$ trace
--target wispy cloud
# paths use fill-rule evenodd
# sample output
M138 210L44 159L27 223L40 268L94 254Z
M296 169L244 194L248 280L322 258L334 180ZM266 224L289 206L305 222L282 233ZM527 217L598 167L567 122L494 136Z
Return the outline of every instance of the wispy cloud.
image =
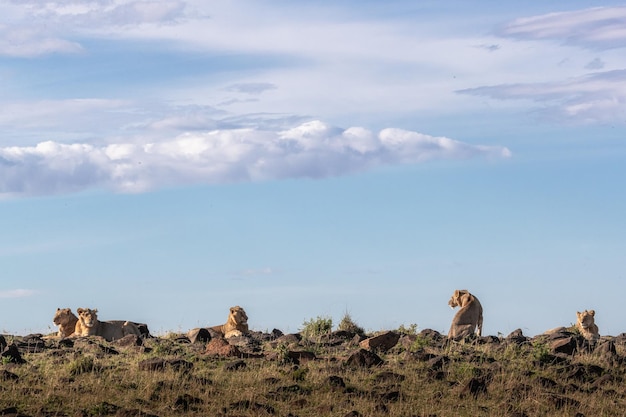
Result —
M242 93L251 94L260 94L265 91L270 90L277 89L276 85L270 83L258 82L254 83L248 82L250 83L244 83L234 84L229 86L225 88L226 91Z
M536 40L549 39L560 40L565 43L600 49L623 48L626 44L626 7L598 7L587 9L554 13L517 19L502 27L500 34L521 39L532 39Z
M28 289L15 289L11 290L0 290L0 298L23 298L32 296L36 294L36 291Z
M0 148L0 192L7 194L39 194L71 192L91 188L107 188L122 192L141 192L169 185L201 183L209 184L294 178L319 178L348 174L390 165L419 163L427 160L484 157L506 158L512 154L506 147L472 145L444 137L436 137L396 128L384 129L377 133L358 127L345 129L335 128L319 121L311 121L287 130L274 131L249 128L217 130L182 134L170 140L145 143L118 143L99 146L85 143L64 144L51 141L42 142L34 146L16 146Z
M517 99L532 100L542 105L540 112L543 117L586 123L609 122L613 121L624 122L626 115L626 69L589 74L585 76L557 82L494 85L462 90L458 93L488 97L496 99Z
M46 2L31 0L13 1L0 5L0 10L8 23L0 25L0 55L28 57L54 53L75 53L83 51L82 45L71 38L79 32L89 32L129 26L156 25L172 24L184 19L186 6L185 2L176 0L155 2L137 1L86 2L82 1Z

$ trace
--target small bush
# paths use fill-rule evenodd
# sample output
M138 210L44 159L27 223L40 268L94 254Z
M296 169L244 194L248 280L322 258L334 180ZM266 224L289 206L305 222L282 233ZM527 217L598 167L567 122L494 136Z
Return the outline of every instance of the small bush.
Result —
M330 333L332 330L332 318L328 317L323 317L319 316L315 319L311 319L303 322L303 328L299 331L305 338L318 337Z
M432 341L430 337L420 336L422 335L417 335L415 340L411 345L409 350L412 352L417 352L422 350L430 345Z
M403 335L417 335L417 333L418 325L414 323L408 325L408 327L403 325L403 324L398 327L397 332Z
M365 333L364 329L356 324L348 313L346 312L339 324L337 329L341 331L345 331L351 333L362 335Z

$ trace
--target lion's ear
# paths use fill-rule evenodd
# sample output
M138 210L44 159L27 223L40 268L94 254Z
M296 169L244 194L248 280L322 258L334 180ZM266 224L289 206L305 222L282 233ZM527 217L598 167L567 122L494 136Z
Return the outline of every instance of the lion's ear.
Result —
M96 309L91 310L94 312L92 313L96 313L99 311Z
M591 316L595 316L595 310L590 310L588 311Z
M456 297L458 297L460 294L460 290L455 290L454 295Z
M77 311L80 315L84 310L83 308L78 308Z

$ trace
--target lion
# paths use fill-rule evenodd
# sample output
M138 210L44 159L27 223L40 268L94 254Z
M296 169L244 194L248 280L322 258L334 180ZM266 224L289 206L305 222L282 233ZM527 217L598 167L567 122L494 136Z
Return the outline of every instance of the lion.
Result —
M460 309L454 317L449 331L448 338L455 340L460 340L471 335L476 331L476 335L480 337L482 332L483 318L483 309L478 299L466 290L456 290L447 304L453 309L458 306Z
M117 321L105 322L98 320L97 313L97 309L81 308L77 308L78 320L75 327L74 336L101 336L107 341L111 341L116 340L131 334L141 337L141 332L136 324L128 321Z
M594 318L595 314L595 310L586 310L582 312L577 312L577 321L576 326L584 338L591 341L597 341L599 338L599 330Z
M71 310L70 308L57 308L55 315L53 319L53 323L59 327L57 336L63 338L69 337L74 334L76 325L78 319Z
M210 327L210 329L220 334L225 338L227 338L244 335L249 333L248 322L247 324L248 317L243 308L239 306L230 307L229 315L226 323L222 325Z

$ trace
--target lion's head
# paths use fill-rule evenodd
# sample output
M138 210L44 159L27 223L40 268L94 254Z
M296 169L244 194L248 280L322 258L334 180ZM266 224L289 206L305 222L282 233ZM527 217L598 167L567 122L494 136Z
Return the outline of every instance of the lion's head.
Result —
M576 313L577 315L578 325L583 329L588 329L593 328L595 324L595 320L594 318L595 314L595 310L584 310L586 311Z
M248 317L246 313L242 307L238 306L235 306L230 308L230 314L229 312L228 322L232 324L238 325L247 324Z
M448 303L449 306L453 309L456 307L463 307L467 302L469 298L470 294L467 290L455 290Z
M88 328L90 328L96 325L98 321L97 314L97 309L93 309L85 308L87 309L79 308L77 310L79 319L82 325Z
M76 323L77 317L73 313L70 308L57 308L55 315L53 319L53 323L58 326L62 326Z

